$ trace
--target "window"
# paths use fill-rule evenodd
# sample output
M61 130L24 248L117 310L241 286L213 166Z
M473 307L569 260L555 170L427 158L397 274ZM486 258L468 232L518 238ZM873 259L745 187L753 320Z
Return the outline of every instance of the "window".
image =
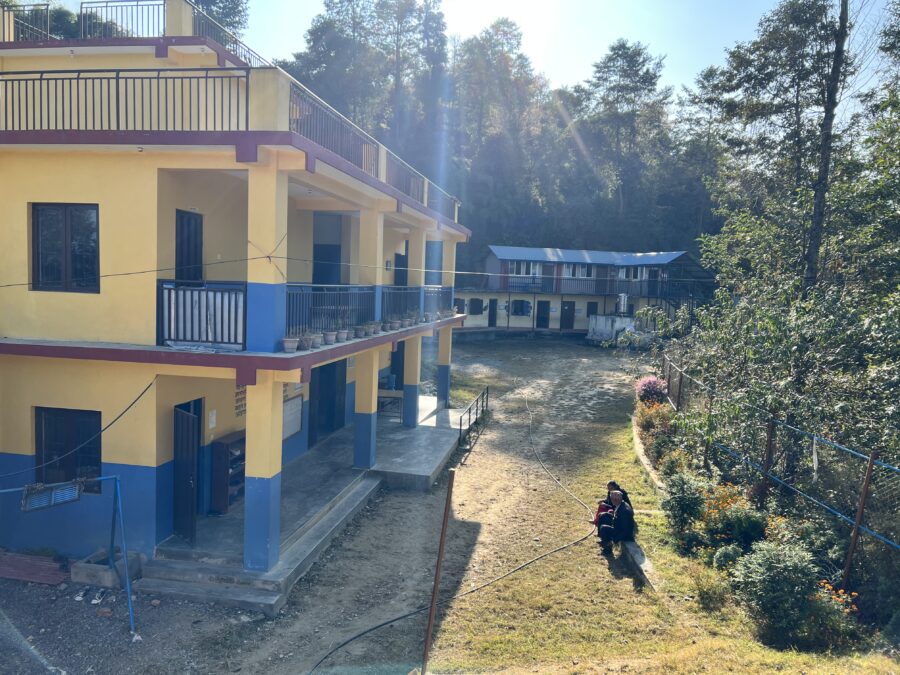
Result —
M99 293L99 260L98 205L58 204L34 204L32 211L32 289L37 290Z
M637 266L631 266L619 268L619 278L622 279L636 280L642 278L641 270L644 268Z
M466 314L466 303L465 299L459 298L455 298L454 303L456 310L457 314Z
M531 302L524 300L513 300L511 308L511 316L531 316Z
M586 314L588 317L593 316L598 314L598 302L594 301L590 301L592 302L587 302Z
M473 298L468 301L469 307L469 315L479 315L483 314L483 301L480 299Z
M76 410L52 408L35 408L36 437L36 481L48 484L69 481L78 478L95 478L101 476L101 413L97 411ZM88 485L85 489L89 492L100 492L100 485Z
M591 278L592 274L592 266L588 264L565 263L563 269L563 276L573 278Z
M540 276L542 266L540 262L526 261L516 261L511 264L512 273L516 275L533 276Z

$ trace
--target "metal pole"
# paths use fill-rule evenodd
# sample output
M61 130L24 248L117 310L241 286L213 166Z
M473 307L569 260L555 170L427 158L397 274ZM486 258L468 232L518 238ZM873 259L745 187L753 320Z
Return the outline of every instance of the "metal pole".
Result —
M431 601L424 648L422 671L422 675L427 672L427 668L438 599L442 564L444 553L447 528L452 501L452 497L455 475L455 469L450 469L442 526L440 536Z
M862 487L855 521L851 536L851 540L846 559L841 582L841 588L846 589L852 565L852 561L858 541L859 533L860 528L871 481L875 461L878 455L878 451L873 451L869 457Z
M768 474L770 470L774 454L775 436L775 422L773 418L770 418L767 423L766 440L766 445L763 463L763 473L757 498L758 507L763 508L768 492Z
M679 370L678 386L677 399L676 397L675 408L676 412L679 412L681 410L682 398L682 394L684 382L684 370Z
M122 543L123 560L126 592L129 613L130 627L134 640L141 640L137 634L135 624L130 576L128 564L128 551L125 536L124 514L123 516L120 485L118 477L115 477L115 492L116 506L119 516L119 521Z

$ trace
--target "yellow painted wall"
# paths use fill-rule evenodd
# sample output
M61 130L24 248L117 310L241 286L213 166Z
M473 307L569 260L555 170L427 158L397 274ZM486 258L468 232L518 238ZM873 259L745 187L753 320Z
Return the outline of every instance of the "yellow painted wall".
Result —
M34 407L49 407L101 411L101 425L108 425L152 381L155 373L152 367L147 365L44 358L7 356L0 359L0 387L4 404L0 411L0 451L32 455L35 451ZM154 385L122 419L103 434L101 445L102 461L150 466L157 466L157 448L156 399L158 393Z
M111 156L99 153L17 152L3 151L0 155L0 283L28 283L31 277L30 223L32 203L46 202L99 204L99 258L101 275L156 269L157 262L156 239L157 220L156 169L148 162L137 159L137 153ZM154 274L101 278L100 293L84 293L33 291L26 286L3 289L3 310L0 314L0 334L8 337L119 342L154 344L156 336L156 279Z
M174 278L175 253L176 210L192 211L203 216L203 241L204 279L214 281L242 281L246 279L247 262L221 263L230 260L240 260L247 257L247 181L227 173L212 171L175 171L161 170L159 174L158 209L158 258L159 278Z
M140 69L194 68L192 67L217 68L217 57L214 52L200 53L192 53L180 52L177 48L169 49L169 58L155 58L155 48L151 46L138 53L125 53L111 49L106 50L102 53L70 55L66 53L20 56L4 56L0 61L0 70L7 71L58 70L91 69L89 70Z
M312 263L300 260L311 260L313 256L313 212L308 210L300 210L293 205L289 208L288 217L288 232L287 249L290 260L286 261L288 280L292 282L310 282L312 278Z

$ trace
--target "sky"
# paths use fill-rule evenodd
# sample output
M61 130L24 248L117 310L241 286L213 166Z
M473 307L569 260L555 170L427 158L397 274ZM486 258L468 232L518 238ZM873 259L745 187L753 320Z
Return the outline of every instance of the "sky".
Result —
M773 0L442 0L448 34L464 39L480 32L496 19L505 16L516 22L523 32L523 50L530 58L536 71L544 74L553 86L573 85L590 78L593 63L601 59L611 43L620 37L647 44L654 55L666 55L662 84L676 86L690 83L705 66L724 63L724 48L753 37L760 17L777 3ZM324 9L321 0L251 0L249 26L244 36L245 42L264 56L271 58L286 58L304 47L304 35L313 17Z

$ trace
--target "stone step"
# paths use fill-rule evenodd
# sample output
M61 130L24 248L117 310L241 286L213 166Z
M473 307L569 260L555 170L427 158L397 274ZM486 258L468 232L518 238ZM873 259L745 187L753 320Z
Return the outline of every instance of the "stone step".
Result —
M189 581L199 583L206 583L253 587L276 592L285 590L282 581L276 578L270 579L263 574L245 571L242 567L233 565L216 565L189 560L181 560L158 559L149 561L144 564L143 573L144 578L174 581Z
M280 551L284 553L308 532L331 511L345 500L366 477L366 473L360 470L360 473L350 482L321 509L311 518L304 522L302 526L296 529L283 539L280 545Z
M133 588L136 592L159 595L200 602L214 602L244 609L260 611L270 618L274 618L286 602L286 593L271 591L247 586L191 581L181 581L146 577L134 583Z

